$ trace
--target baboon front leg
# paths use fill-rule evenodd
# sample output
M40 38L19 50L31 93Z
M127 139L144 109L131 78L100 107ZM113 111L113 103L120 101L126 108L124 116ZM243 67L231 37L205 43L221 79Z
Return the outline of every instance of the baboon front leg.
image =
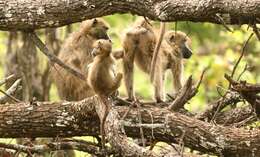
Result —
M133 79L134 75L133 77L134 63L134 50L132 49L133 50L129 49L131 50L127 50L126 49L125 54L123 58L123 64L124 80L125 86L127 91L128 99L130 100L134 100L135 98L134 92Z
M178 92L182 87L182 80L183 66L182 61L178 61L176 65L175 63L175 65L171 67L171 71L173 76L173 83L174 95L175 97Z
M155 100L158 102L163 102L164 98L164 82L165 74L165 70L163 70L163 67L156 66L155 69L153 84L154 86L154 92Z

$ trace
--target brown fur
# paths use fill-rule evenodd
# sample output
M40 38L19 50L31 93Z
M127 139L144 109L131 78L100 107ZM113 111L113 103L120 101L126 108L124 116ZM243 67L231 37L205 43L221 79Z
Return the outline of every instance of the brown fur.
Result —
M100 97L103 102L104 114L101 119L101 124L100 126L102 138L102 147L104 150L105 146L105 134L104 127L105 121L109 111L110 105L111 107L109 100L108 102L108 97L112 94L119 88L122 77L121 73L116 74L115 69L115 61L113 57L111 56L112 44L110 40L106 40L102 39L95 42L93 51L93 55L95 55L94 60L89 66L88 71L88 83L95 93Z
M91 52L93 48L93 43L97 40L103 38L107 39L108 37L107 33L108 27L107 23L101 19L93 19L91 20L87 20L81 23L80 27L78 31L73 33L67 38L62 47L58 57L64 62L77 70L87 76L87 72L86 70L88 65L93 61L93 57L91 56ZM71 101L76 100L80 100L94 95L93 90L87 85L87 81L81 80L69 73L61 67L56 64L53 70L52 68L52 73L54 81L57 86L59 95L61 99Z
M124 74L124 81L127 89L128 99L132 100L136 97L134 95L133 82L133 75L134 61L140 69L150 75L151 65L152 59L156 42L158 36L154 29L144 20L138 20L133 27L128 30L123 40L124 56L123 54ZM185 34L181 32L167 31L161 43L161 47L158 53L154 69L154 75L152 81L155 88L155 99L159 102L164 100L164 85L165 72L167 69L171 69L173 76L173 82L175 93L182 87L182 68L183 64L182 61L183 55L182 57L183 50L190 50L185 43L188 38Z
M124 81L127 91L128 99L133 100L134 100L135 96L134 94L133 77L134 62L136 63L138 67L144 71L144 72L149 73L150 69L150 66L153 54L149 52L153 52L156 41L156 37L154 32L152 26L143 19L139 19L133 24L135 25L128 30L127 31L123 39L123 46L124 52L123 59Z

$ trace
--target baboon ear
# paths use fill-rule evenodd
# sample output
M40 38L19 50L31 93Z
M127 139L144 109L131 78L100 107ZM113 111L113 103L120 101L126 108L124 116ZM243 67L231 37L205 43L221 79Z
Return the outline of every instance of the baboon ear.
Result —
M102 44L101 41L98 41L98 45L99 47L103 45Z
M175 35L171 35L169 39L170 42L173 43L175 42Z
M95 26L97 23L98 22L96 18L93 20L92 26Z

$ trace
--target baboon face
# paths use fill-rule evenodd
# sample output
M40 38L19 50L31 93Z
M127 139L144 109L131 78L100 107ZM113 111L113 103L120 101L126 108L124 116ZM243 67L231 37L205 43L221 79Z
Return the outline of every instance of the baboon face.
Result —
M94 57L97 56L106 56L110 55L110 53L112 49L112 44L111 40L100 39L96 41L93 46L94 47L91 53L93 57L94 55Z
M165 35L165 36L167 43L179 51L176 51L181 54L183 58L187 58L186 59L190 58L192 54L192 50L190 49L190 45L191 41L189 37L184 33L179 31L168 31Z
M107 33L107 32L109 28L108 24L103 20L98 18L94 18L96 19L88 20L83 22L81 27L85 27L85 29L86 35L90 35L92 38L97 39L109 39L109 37Z

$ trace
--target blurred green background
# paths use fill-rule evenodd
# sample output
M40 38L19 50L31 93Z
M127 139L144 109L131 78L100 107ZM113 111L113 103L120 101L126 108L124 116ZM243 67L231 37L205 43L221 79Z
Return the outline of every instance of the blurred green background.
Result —
M192 40L192 49L194 53L190 60L185 60L184 71L185 69L183 83L191 74L196 82L198 81L204 68L209 67L205 75L198 93L185 107L192 112L201 112L206 108L208 103L220 97L222 92L223 94L227 88L228 83L224 78L225 73L230 74L235 63L241 54L244 43L252 32L252 29L245 25L241 26L229 26L234 31L232 32L227 31L223 26L207 23L177 22L179 23L167 23L168 29L176 29L185 32ZM246 48L246 54L239 65L235 75L235 79L240 75L247 64L248 68L240 79L252 83L260 82L260 43L255 36L253 36ZM117 14L103 18L110 24L111 28L109 31L110 36L113 42L113 49L121 48L121 41L120 37L128 27L131 27L131 25L137 17L127 14L122 15ZM152 100L153 88L149 80L149 76L136 68L135 69L134 78L135 90L137 97L144 100ZM4 78L4 64L8 32L0 32L0 49L1 63L0 78ZM172 93L172 80L171 75L168 75L165 84L167 94L168 93ZM51 93L51 100L55 101L59 100L55 86L52 84ZM65 27L58 28L58 36L63 42L65 34ZM45 67L48 59L40 53L38 53L41 58L39 67ZM122 82L120 89L120 95L125 98L125 88ZM78 29L79 24L78 23L71 25L74 31ZM122 71L121 62L119 59L118 64L118 71ZM77 156L85 156L85 153L78 152ZM155 21L155 27L159 28L159 23ZM87 139L92 140L92 138L88 138Z

